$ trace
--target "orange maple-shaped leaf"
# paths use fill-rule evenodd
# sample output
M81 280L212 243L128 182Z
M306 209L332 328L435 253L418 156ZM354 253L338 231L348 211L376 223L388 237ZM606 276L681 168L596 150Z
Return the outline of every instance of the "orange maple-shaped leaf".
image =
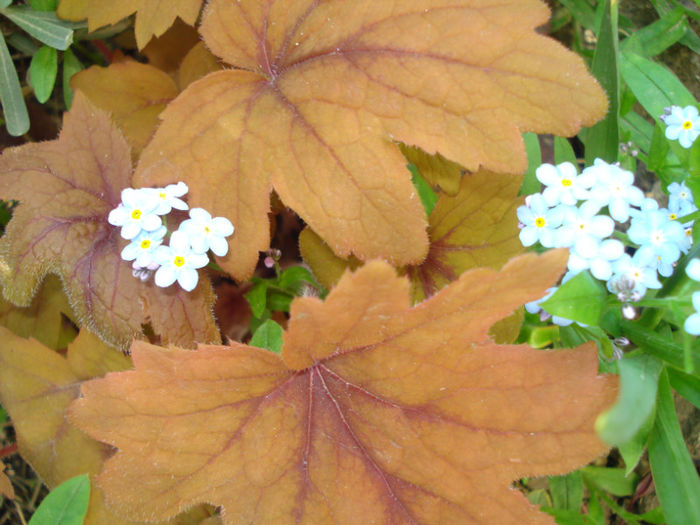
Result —
M121 259L120 253L126 241L120 238L119 229L107 223L107 214L121 202L120 190L131 186L131 157L125 139L111 123L109 115L93 106L78 91L71 111L65 115L63 128L57 140L6 149L0 157L0 199L20 201L0 242L0 282L5 298L20 306L28 306L45 274L54 273L61 277L66 295L81 326L87 326L111 344L126 348L134 337L142 337L142 325L149 322L163 340L184 346L194 346L194 342L219 342L219 334L211 313L214 296L210 284L203 274L197 289L189 293L177 287L157 288L152 282L144 283L132 276L131 265Z
M513 524L554 523L508 485L520 477L564 473L589 461L607 450L593 430L596 415L615 400L616 379L597 375L597 353L593 345L547 353L524 346L496 345L486 336L490 326L525 301L540 297L565 266L566 254L559 251L516 258L499 272L489 269L471 270L431 299L413 308L409 307L409 282L384 262L373 262L344 277L323 303L314 297L294 300L282 355L234 343L233 347L201 346L195 351L164 349L137 341L131 348L135 369L83 384L82 397L71 406L68 417L90 435L119 449L107 463L98 481L112 506L133 519L161 520L201 501L223 506L223 523L295 524L408 523L416 524L473 523Z
M267 249L269 241L267 217L270 186L343 258L353 251L362 261L379 256L397 265L420 262L428 250L424 216L395 140L440 154L475 172L479 166L505 173L525 171L526 159L520 132L531 131L570 135L603 116L607 100L578 57L533 29L547 20L549 11L540 0L418 0L395 2L368 0L349 1L285 0L253 1L209 0L200 30L210 50L236 69L213 73L187 88L162 115L163 123L141 159L136 178L145 184L171 182L179 177L189 183L194 204L233 220L237 233L229 242L232 250L219 263L237 278L247 278L254 269L259 250Z

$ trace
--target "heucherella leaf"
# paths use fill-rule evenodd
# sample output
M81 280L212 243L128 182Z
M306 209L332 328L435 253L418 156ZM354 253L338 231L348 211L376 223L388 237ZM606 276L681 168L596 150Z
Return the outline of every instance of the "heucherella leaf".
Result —
M592 429L596 414L614 400L617 378L597 375L597 356L593 345L553 352L536 351L524 345L496 345L488 338L488 327L524 302L542 295L565 267L566 252L553 251L538 257L532 253L512 260L500 271L481 269L470 271L425 303L410 309L409 282L385 262L373 261L343 278L323 302L311 297L295 298L281 356L234 342L232 347L200 346L196 352L162 348L139 341L131 347L135 369L83 384L82 395L70 408L70 419L94 438L118 448L98 478L110 504L131 519L161 520L203 500L222 507L223 524L362 523L444 523L553 524L552 520L509 485L524 475L563 474L606 451Z
M141 157L135 181L140 185L158 185L174 179L186 181L191 191L191 205L205 208L213 214L236 218L237 235L230 239L230 254L217 262L237 279L250 277L261 251L269 247L268 209L271 188L321 236L338 256L345 257L353 253L362 261L381 256L396 265L418 264L427 254L426 221L396 141L421 148L429 154L438 153L474 172L481 166L494 171L516 173L524 170L527 162L520 132L530 131L572 135L583 125L590 125L605 114L606 102L603 92L586 71L582 60L534 30L548 19L548 8L538 0L481 0L474 5L456 0L417 0L410 2L275 0L268 2L208 1L200 30L210 51L235 68L212 73L187 88L162 114L163 123Z
M49 493L36 510L28 525L83 525L88 506L90 494L90 482L88 474L81 474L62 483Z
M416 166L420 174L432 187L450 195L455 195L459 190L459 183L464 172L463 168L458 164L447 159L440 154L430 155L418 148L399 143L401 151L409 162Z
M15 494L14 489L11 481L7 475L3 472L5 468L4 464L0 461L0 495L9 499L15 499ZM2 502L1 498L0 502Z
M20 306L28 304L45 274L54 273L61 277L66 294L81 326L87 326L111 344L126 348L134 337L142 337L143 324L150 323L154 331L167 341L191 347L196 342L217 342L221 339L210 311L214 296L208 281L203 275L198 287L190 294L174 287L166 290L158 288L151 282L143 283L133 277L131 266L120 258L120 252L127 241L121 239L118 229L107 223L107 216L120 202L120 190L131 186L131 156L123 136L111 125L109 115L91 105L80 93L64 119L64 125L58 140L5 149L0 159L0 199L20 201L0 243L0 280L5 298Z
M57 12L61 18L77 21L87 19L89 31L93 31L105 25L111 25L136 12L135 35L140 50L150 41L153 36L160 36L173 25L178 17L187 24L194 25L198 17L203 0L122 0L118 1L108 0L61 0Z

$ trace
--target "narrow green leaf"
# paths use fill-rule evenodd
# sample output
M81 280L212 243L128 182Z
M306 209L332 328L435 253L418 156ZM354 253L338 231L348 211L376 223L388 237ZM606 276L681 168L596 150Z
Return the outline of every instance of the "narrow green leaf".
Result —
M558 509L578 511L581 507L583 499L583 479L580 471L575 471L567 475L561 476L552 476L548 477L549 487L553 507Z
M554 156L556 165L565 162L571 162L574 166L578 165L575 153L568 139L563 137L555 136L554 139Z
M598 467L594 466L588 466L581 469L581 473L586 482L594 485L606 492L615 496L621 497L630 495L634 493L638 479L636 475L626 476L625 469L619 468Z
M636 433L640 430L654 409L656 401L658 378L662 368L661 362L653 356L641 352L618 360L621 387L618 399L612 407L598 416L595 427L601 439L612 445L621 445L632 439Z
M658 20L651 24L636 31L622 43L622 50L637 50L647 57L651 57L659 54L682 38L685 34L688 28L683 8L679 7L666 13Z
M267 349L279 354L281 353L283 342L283 330L279 324L269 318L258 327L250 341L249 345L255 347Z
M65 50L69 47L73 40L73 30L70 22L63 21L57 18L55 12L45 12L35 11L29 7L9 7L2 10L2 14L9 18L13 22L19 26L32 36L48 46L61 50Z
M604 305L607 292L601 283L590 275L586 270L578 274L565 283L547 300L540 305L548 313L589 325L597 325Z
M650 144L647 162L647 165L650 171L656 172L661 170L665 166L667 157L670 150L670 143L666 138L664 128L657 122L653 129L652 139Z
M663 371L660 377L656 421L649 439L649 460L656 491L664 511L668 525L685 525L696 523L700 514L700 481L692 459L686 447L675 409L667 372Z
M72 76L84 68L72 51L69 49L63 53L63 68L62 83L64 99L65 104L68 110L71 107L73 98L73 91L70 82Z
M619 445L618 448L625 463L626 470L625 472L627 476L634 471L640 460L647 446L648 438L655 421L655 413L651 413L637 433L632 438L625 443Z
M6 8L7 7L11 4L13 0L0 0L0 9Z
M621 58L620 69L623 78L635 95L637 99L644 108L655 120L659 121L659 117L664 114L664 108L673 105L683 106L695 104L695 99L675 75L663 66L636 54L623 51L619 54Z
M37 11L56 11L58 4L58 0L28 0L32 8Z
M29 525L82 525L87 511L90 492L90 482L88 474L82 474L64 482L51 491L42 502L30 520Z
M621 128L627 133L629 133L629 138L638 149L645 153L649 152L654 126L643 117L635 112L628 112L621 120Z
M596 26L595 21L596 15L595 11L588 1L584 0L560 0L560 3L564 5L571 13L574 18L585 28L595 32Z
M43 46L33 55L29 70L32 85L34 89L35 96L40 103L45 103L50 97L55 84L58 68L58 57L56 49L47 46Z
M595 158L600 158L608 162L616 162L618 158L620 137L619 130L620 80L617 60L618 54L618 17L617 2L605 1L602 8L602 17L596 46L591 68L592 72L606 92L609 106L605 118L597 123L592 127L584 131L585 155L586 165L592 165Z
M418 194L427 216L430 216L438 199L437 194L419 173L417 167L413 164L409 164L408 167L412 174L412 182Z
M587 516L579 514L579 511L552 508L544 507L540 507L540 510L554 517L558 525L596 525L596 523Z
M542 163L541 154L541 150L538 136L534 133L529 132L522 135L526 150L528 162L528 167L523 180L519 193L521 195L528 195L538 193L541 189L541 185L536 176L536 170Z
M28 112L23 96L18 76L4 38L0 31L0 101L2 104L6 124L8 132L13 136L20 136L28 131L30 124Z
M619 322L622 329L622 335L626 337L636 345L641 348L646 352L662 360L679 369L684 369L685 365L685 353L683 345L672 340L668 337L661 335L646 328L637 321L633 322L624 319ZM693 366L696 370L700 369L700 353L692 349L690 355Z
M267 300L267 283L263 281L255 284L249 291L244 294L244 296L249 303L254 317L259 318L262 316L266 308Z
M671 386L681 395L687 400L700 409L700 379L697 375L687 374L679 370L669 368L667 369Z

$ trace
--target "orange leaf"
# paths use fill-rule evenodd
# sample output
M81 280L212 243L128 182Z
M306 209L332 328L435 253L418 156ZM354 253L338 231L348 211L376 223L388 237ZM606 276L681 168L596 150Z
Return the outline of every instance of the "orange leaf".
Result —
M141 53L147 57L149 64L169 73L174 72L179 68L183 59L192 48L200 42L199 34L195 28L177 19L173 25L164 34L159 37L152 39L146 47L142 49Z
M458 164L447 159L438 153L434 155L429 155L420 149L399 143L401 151L409 162L416 166L421 176L435 189L453 196L459 191L460 182L465 170Z
M107 67L93 66L74 75L71 80L71 87L84 93L94 105L110 112L114 121L124 134L135 156L139 154L151 137L158 123L158 116L168 103L178 95L179 91L175 83L169 75L153 66L139 63L132 60L116 63Z
M4 464L0 461L0 466L4 467L0 471L0 495L1 495L9 499L15 499L15 493L11 481L8 477L3 471L5 468Z
M149 322L166 343L193 346L195 342L219 342L220 338L211 313L214 298L210 283L203 274L197 288L190 294L176 287L166 289L158 288L151 282L145 284L132 276L130 264L121 259L120 252L126 242L119 236L119 229L107 224L107 214L120 203L120 191L131 184L131 163L129 149L122 135L113 127L107 114L91 105L81 93L77 93L72 110L65 115L63 128L57 140L6 149L0 158L0 199L20 201L0 243L0 279L5 297L17 305L28 305L45 273L55 273L61 277L66 294L80 325L89 327L111 344L126 348L134 337L142 337L142 325Z
M145 186L181 178L190 185L193 203L233 221L238 233L230 239L229 255L219 263L239 280L251 276L260 251L269 247L267 216L270 187L319 234L340 257L355 253L362 261L381 256L396 265L416 264L425 257L428 242L422 209L395 141L420 147L428 153L438 152L474 172L481 166L500 172L522 172L527 167L521 131L551 132L568 136L605 115L606 97L578 57L534 30L548 19L548 10L540 0L417 0L410 2L279 0L255 2L208 1L200 29L209 50L237 69L213 73L188 87L162 114L163 122L137 168L137 180Z
M411 523L550 524L554 521L509 487L515 478L569 472L606 451L593 429L596 415L616 399L615 377L597 375L597 352L591 344L571 350L544 352L521 346L495 345L487 335L488 327L524 302L539 297L565 267L567 253L558 250L539 257L531 254L514 259L499 272L487 268L470 271L429 300L410 309L409 283L384 262L371 262L343 279L324 301L304 297L293 301L282 356L236 343L233 347L201 346L193 352L135 342L132 348L135 369L83 384L82 395L69 410L70 419L95 438L118 448L98 478L110 504L133 519L163 519L202 500L223 506L223 523L244 523Z

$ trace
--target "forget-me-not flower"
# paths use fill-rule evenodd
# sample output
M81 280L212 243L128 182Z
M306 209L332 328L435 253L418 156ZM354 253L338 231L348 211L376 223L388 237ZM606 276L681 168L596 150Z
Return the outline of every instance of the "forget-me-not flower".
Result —
M546 187L542 193L543 198L548 206L552 207L559 204L570 205L575 205L578 201L588 198L588 190L594 182L595 178L589 175L578 175L576 166L569 162L565 162L555 166L551 164L544 163L536 169L536 178Z
M188 186L183 182L179 182L176 184L170 184L163 188L147 188L151 191L158 201L158 205L155 211L158 215L164 215L170 213L172 209L187 210L188 206L180 197L184 196L188 191Z
M652 210L633 219L627 233L631 241L641 246L638 251L648 252L656 262L656 268L661 276L668 277L673 273L673 264L680 258L681 250L685 242L685 231L682 225L676 221L670 220L667 213L663 210Z
M667 126L665 133L666 138L670 140L678 140L680 144L683 148L690 148L700 134L700 118L698 110L695 106L691 105L682 108L676 105L666 109L667 113L660 117Z
M658 289L662 286L658 278L655 261L652 254L648 251L638 251L632 256L625 253L617 260L613 264L613 269L614 275L608 280L607 285L608 290L617 294L621 301L630 300L638 300L642 298L648 289Z
M190 218L182 222L179 229L187 234L193 250L198 253L206 253L210 248L216 256L225 256L228 250L228 243L225 238L233 234L234 228L232 224L228 219L221 217L217 217L213 218L208 212L201 208L192 208L189 213Z
M610 217L596 214L600 211L600 205L592 201L586 201L579 207L562 207L563 213L562 225L556 232L556 247L571 247L579 255L583 257L592 257L597 253L599 244L602 239L611 235L614 229L614 222Z
M613 263L623 255L624 251L624 245L619 241L615 239L599 240L595 245L595 250L587 252L587 257L577 253L575 249L571 251L567 265L568 269L575 274L587 269L596 278L602 280L607 280L612 276L613 270Z
M622 224L630 218L630 206L640 206L644 200L644 193L634 185L634 176L630 171L622 169L618 164L610 164L600 159L595 159L594 165L584 169L583 174L595 174L596 180L590 191L590 200L594 201L603 206L607 206L611 217Z
M162 244L163 239L167 231L166 226L163 226L151 232L143 231L132 240L121 252L121 258L126 261L130 261L134 260L136 265L141 268L146 267L154 261L154 257L155 249Z
M562 210L558 207L550 209L544 200L541 194L537 193L529 196L526 200L526 205L518 207L517 212L517 216L522 226L519 235L520 240L525 247L530 246L539 241L543 246L548 248L555 247L556 243L556 236L555 232L562 222Z
M159 246L156 250L154 258L160 266L155 273L155 282L157 286L166 287L177 281L184 290L191 291L196 287L198 280L198 274L197 269L204 267L209 263L209 257L204 253L197 253L191 249L187 234L179 230L170 235L170 246Z
M142 230L147 231L153 231L159 228L162 224L162 220L155 212L158 202L151 192L144 189L125 188L121 193L122 203L116 208L111 211L108 216L108 222L115 226L121 226L121 236L126 239L130 240L136 237Z

